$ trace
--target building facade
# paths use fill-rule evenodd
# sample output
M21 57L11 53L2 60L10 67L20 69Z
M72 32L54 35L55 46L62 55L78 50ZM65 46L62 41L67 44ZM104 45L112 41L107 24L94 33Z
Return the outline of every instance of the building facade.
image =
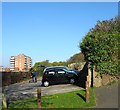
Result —
M10 61L10 70L13 71L29 71L31 69L32 65L32 61L31 57L27 56L23 54L20 54L16 56L11 56Z
M15 70L15 56L11 56L10 61L10 70L13 71Z
M3 72L4 70L3 66L0 66L0 72Z

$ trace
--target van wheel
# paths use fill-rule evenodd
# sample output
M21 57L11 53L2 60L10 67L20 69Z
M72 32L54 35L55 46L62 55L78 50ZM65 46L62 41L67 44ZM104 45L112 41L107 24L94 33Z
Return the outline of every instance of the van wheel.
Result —
M50 86L49 85L49 82L47 81L46 81L42 84L46 87Z
M74 84L75 83L75 79L73 78L70 79L70 84Z

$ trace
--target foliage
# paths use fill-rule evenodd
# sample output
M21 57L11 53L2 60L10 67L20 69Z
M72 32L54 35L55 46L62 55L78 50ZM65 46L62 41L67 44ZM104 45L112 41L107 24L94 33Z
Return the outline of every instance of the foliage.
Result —
M118 17L115 17L114 19L102 21L98 21L95 27L96 28L91 29L80 44L80 46L81 50L85 57L86 62L87 61L92 62L93 65L95 65L97 71L101 73L101 74L106 73L111 74L118 73L118 44L118 40L120 36L119 27L119 22Z
M33 67L32 67L30 71L36 71L36 73L39 73L37 74L41 76L43 73L44 68L40 66L43 65L46 67L51 66L68 66L68 64L82 62L84 61L84 57L83 53L78 53L76 54L71 57L70 57L68 61L62 61L56 62L58 61L53 62L49 62L49 60L47 60L35 63Z
M44 68L40 66L42 65L46 66L44 67L53 66L67 66L68 65L67 62L61 62L63 61L57 62L52 62L52 63L48 61L50 60L44 60L46 61L43 61L35 63L35 64L31 70L32 71L36 71L36 73L37 73L41 76L43 73Z
M84 56L82 52L81 52L79 53L78 53L69 58L69 60L67 61L70 65L70 63L75 63L84 62Z
M7 86L11 84L17 83L30 79L31 73L29 72L2 72L2 86Z

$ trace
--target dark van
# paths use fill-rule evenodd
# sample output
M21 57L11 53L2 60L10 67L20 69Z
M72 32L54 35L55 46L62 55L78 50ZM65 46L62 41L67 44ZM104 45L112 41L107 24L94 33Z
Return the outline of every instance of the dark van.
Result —
M44 71L42 79L42 85L46 87L52 84L69 83L71 83L72 84L76 82L78 78L78 74L77 71L71 70L68 68L64 66L55 66L53 67L48 67L44 69Z

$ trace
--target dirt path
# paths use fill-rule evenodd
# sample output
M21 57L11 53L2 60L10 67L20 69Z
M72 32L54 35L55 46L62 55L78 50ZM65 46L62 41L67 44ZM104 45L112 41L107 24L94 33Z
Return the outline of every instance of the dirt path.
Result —
M118 108L118 84L114 84L106 86L105 86L98 88L96 88L94 92L95 92L96 99L97 103L97 106L94 108Z

